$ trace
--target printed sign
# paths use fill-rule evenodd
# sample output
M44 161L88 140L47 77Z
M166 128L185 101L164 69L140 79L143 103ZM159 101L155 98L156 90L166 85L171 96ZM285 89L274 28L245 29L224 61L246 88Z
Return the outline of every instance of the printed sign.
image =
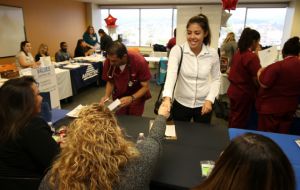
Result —
M60 108L59 94L58 89L57 80L56 78L54 66L47 66L45 67L41 67L34 69L32 69L32 74L35 79L38 83L40 92L50 92L51 106L53 108Z

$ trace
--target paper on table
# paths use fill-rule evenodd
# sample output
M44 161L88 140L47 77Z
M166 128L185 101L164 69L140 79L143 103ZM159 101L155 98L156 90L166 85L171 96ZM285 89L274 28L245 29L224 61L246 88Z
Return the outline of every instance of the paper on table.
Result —
M72 117L78 117L78 115L82 108L86 107L84 106L82 106L81 104L79 105L75 108L66 114L67 116Z
M176 133L175 124L167 124L166 127L165 134L165 138L167 139L171 139L176 140L177 138ZM150 131L153 125L154 121L154 120L150 120L149 122L150 126L149 125L149 129Z
M79 68L81 66L78 64L71 64L63 66L63 68L67 68L71 69L75 68Z
M108 104L108 109L111 111L115 110L121 103L119 99L117 99L114 101L109 105Z

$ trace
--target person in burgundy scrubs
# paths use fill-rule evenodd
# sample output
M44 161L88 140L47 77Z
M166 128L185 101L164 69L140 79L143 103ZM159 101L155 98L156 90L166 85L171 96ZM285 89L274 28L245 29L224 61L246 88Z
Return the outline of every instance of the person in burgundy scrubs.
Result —
M107 58L104 64L102 78L107 81L106 87L105 94L100 101L100 105L102 105L112 96L112 100L120 99L121 103L118 108L116 114L121 115L133 115L140 116L143 114L144 110L145 101L151 97L149 89L149 80L151 79L151 75L148 64L145 59L142 55L136 52L127 51L127 48L121 42L115 41L107 50Z
M257 47L259 43L260 39L260 34L255 30L249 28L245 28L242 33L240 38L238 42L238 49L234 56L233 55L232 63L228 79L229 79L230 83L227 94L229 95L230 102L229 128L249 128L247 124L251 114L255 108L255 99L257 92L258 85L257 80L257 71L261 68L260 61L257 55L253 52Z
M282 54L284 59L270 65L265 68L261 68L258 74L258 80L261 86L256 103L258 114L258 129L260 130L281 133L288 133L293 121L293 116L297 108L299 100L300 94L300 59L299 61L300 44L299 37L293 37L288 40L284 45L282 50Z

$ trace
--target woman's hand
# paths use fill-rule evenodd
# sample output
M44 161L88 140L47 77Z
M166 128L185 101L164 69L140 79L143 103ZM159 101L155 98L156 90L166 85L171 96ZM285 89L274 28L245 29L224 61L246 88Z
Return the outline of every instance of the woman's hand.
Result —
M132 103L133 101L133 97L131 96L125 96L126 97L123 97L120 99L120 103L121 101L120 107L125 107Z
M163 105L164 103L164 107L165 105L167 109L170 113L171 107L171 98L169 97L164 97L162 103Z
M163 101L160 106L158 111L158 115L161 115L165 117L166 119L169 118L170 114L170 109L167 101Z
M208 100L205 100L205 101L202 107L201 114L202 115L206 114L212 111L212 102Z
M105 102L109 101L109 97L105 96L103 97L102 97L99 103L99 105L104 106Z

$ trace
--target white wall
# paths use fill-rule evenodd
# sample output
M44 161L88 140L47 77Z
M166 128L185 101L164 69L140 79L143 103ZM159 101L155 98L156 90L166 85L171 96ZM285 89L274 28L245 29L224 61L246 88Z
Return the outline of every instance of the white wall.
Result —
M177 33L176 40L177 44L181 44L185 42L186 40L186 25L188 21L191 17L195 16L201 13L207 16L208 18L211 31L212 35L211 43L211 47L218 48L218 44L219 34L221 22L222 9L221 5L198 5L196 6L177 6ZM201 9L199 8L202 7Z

